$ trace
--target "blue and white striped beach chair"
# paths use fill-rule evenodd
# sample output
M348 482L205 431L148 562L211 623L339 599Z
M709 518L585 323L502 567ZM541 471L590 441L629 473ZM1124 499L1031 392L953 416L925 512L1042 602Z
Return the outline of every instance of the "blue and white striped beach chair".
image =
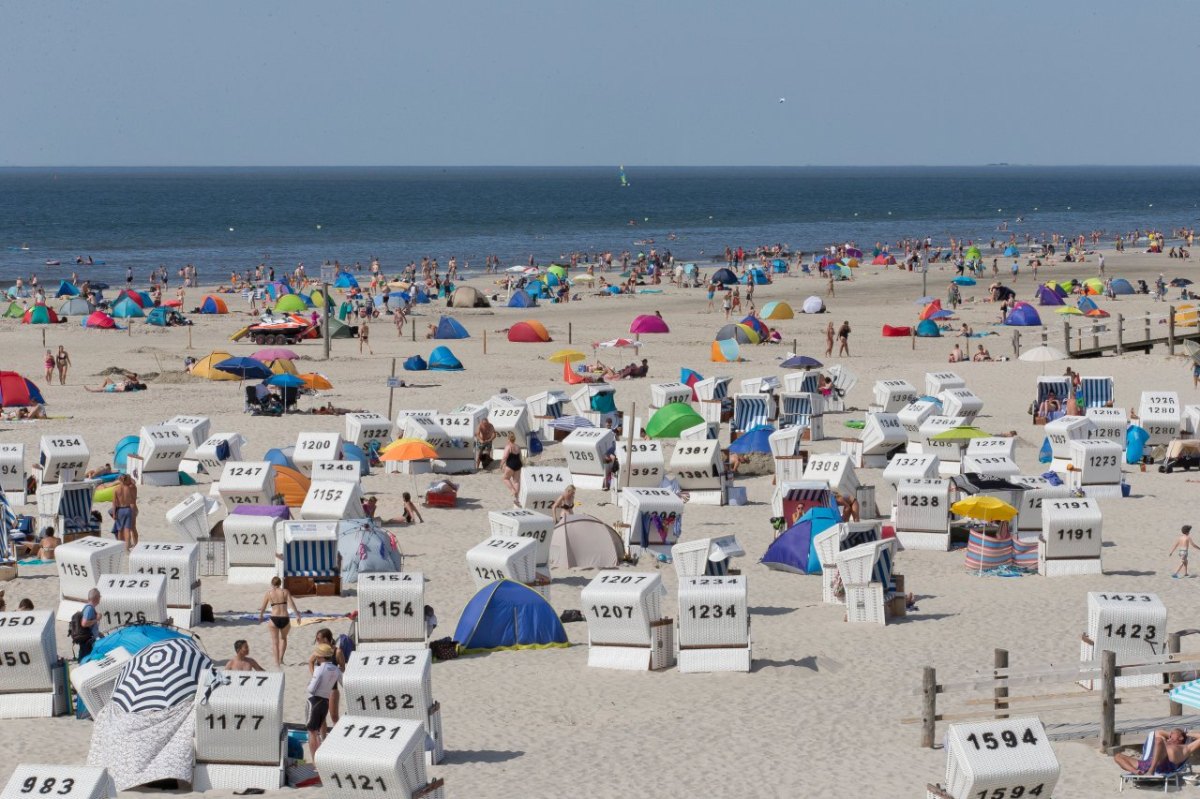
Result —
M784 394L780 398L780 410L779 427L783 428L795 426L810 429L814 412L814 402L811 394L806 395Z
M731 425L732 430L738 433L744 432L761 425L768 425L772 417L773 401L769 395L763 394L735 394L733 405L733 417Z
M311 578L317 583L333 583L335 594L340 594L341 588L340 564L336 538L322 539L300 538L302 539L284 541L283 564L285 578Z
M1049 396L1052 391L1060 403L1064 403L1071 391L1071 380L1064 376L1044 376L1037 379L1037 396L1033 405L1032 412L1035 424L1044 424L1047 420L1039 418L1037 413L1042 404Z
M59 510L64 534L80 535L99 532L99 524L92 521L91 515L93 503L93 487L89 482L76 487L64 487Z
M1112 377L1081 377L1080 393L1085 407L1088 408L1112 406L1114 399L1114 381Z

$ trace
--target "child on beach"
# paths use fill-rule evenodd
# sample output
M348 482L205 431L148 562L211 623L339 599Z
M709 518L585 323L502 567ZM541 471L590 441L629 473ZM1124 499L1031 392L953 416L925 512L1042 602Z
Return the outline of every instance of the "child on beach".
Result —
M1191 525L1183 525L1180 534L1168 555L1173 555L1178 552L1180 559L1180 564L1173 575L1173 579L1178 579L1181 575L1181 571L1184 578L1188 578L1188 560L1190 548L1200 548L1190 537Z
M406 524L412 524L415 520L423 524L423 518L413 502L410 492L403 492L402 496L403 504L402 516Z

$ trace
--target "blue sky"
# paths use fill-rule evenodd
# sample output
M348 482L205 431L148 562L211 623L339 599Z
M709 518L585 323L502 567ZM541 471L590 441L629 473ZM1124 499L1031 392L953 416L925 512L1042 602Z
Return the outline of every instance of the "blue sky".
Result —
M831 2L715 2L468 0L461 2L229 2L0 0L0 166L143 165L655 165L1130 164L1196 164L1195 135L1200 113L1192 99L1200 66L1193 2L1034 1L838 0Z

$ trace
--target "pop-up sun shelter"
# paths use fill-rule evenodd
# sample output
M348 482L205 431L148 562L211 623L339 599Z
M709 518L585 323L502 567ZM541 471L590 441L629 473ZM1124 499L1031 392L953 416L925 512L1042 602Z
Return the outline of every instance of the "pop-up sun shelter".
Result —
M508 303L508 307L525 308L536 306L536 301L529 293L522 289L518 289L511 296Z
M26 310L23 319L23 324L51 324L59 322L59 318L53 309L43 305L36 305Z
M1018 302L1010 311L1004 323L1010 326L1041 326L1042 322L1035 308L1027 303L1022 302Z
M1111 281L1111 288L1114 295L1131 295L1135 293L1135 290L1128 280L1121 278L1116 278Z
M65 300L58 308L58 314L61 316L86 316L92 312L92 307L87 301L80 297L72 297Z
M146 315L141 306L134 302L130 297L126 296L113 305L112 310L112 316L116 318L141 318Z
M676 402L667 404L658 410L649 420L646 425L647 436L654 439L667 438L678 438L681 431L704 424L704 420L689 404Z
M224 300L218 296L212 295L207 295L202 301L199 307L200 314L228 314L228 309Z
M506 649L536 649L568 646L568 639L562 624L551 605L535 590L520 583L509 580L501 580L489 584L478 591L463 610L455 631L454 638L464 653L482 652Z
M113 318L101 311L94 311L82 321L82 326L91 329L115 329L117 326Z
M551 341L548 331L541 323L535 320L526 320L517 323L510 327L507 337L510 342L525 343L539 343Z
M433 338L436 339L461 339L468 338L469 334L462 324L450 317L443 316L438 321Z
M916 330L917 337L941 337L940 329L935 321L930 319L925 319L918 324Z
M733 285L738 283L738 278L734 272L727 268L722 268L714 272L709 282L725 285Z
M65 296L72 297L80 295L80 291L75 285L68 281L62 280L55 295L56 298Z
M469 286L461 286L454 291L448 302L448 306L458 308L489 307L489 303L486 297L473 287Z
M39 390L33 382L16 372L8 371L0 371L0 407L19 407L32 405L36 403L41 404L45 402Z
M446 346L440 346L433 349L429 357L428 364L428 369L436 371L458 371L463 369L462 364L452 352Z
M1038 288L1037 293L1038 304L1042 306L1059 306L1064 305L1063 300L1054 289L1047 285L1043 285Z
M403 369L407 371L423 371L428 369L428 363L419 355L412 355L403 361Z
M778 570L804 574L821 574L821 565L816 552L812 545L812 539L818 534L841 521L839 514L830 508L815 507L809 510L787 530L778 536L766 550L761 562L769 568Z

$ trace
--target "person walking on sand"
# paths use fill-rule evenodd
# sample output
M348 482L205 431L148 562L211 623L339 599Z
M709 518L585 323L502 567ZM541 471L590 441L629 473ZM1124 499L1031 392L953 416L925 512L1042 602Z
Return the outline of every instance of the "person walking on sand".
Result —
M113 506L112 511L114 522L112 533L124 541L127 554L137 543L137 536L135 519L137 511L137 488L132 479L127 473L119 477L113 493Z
M45 374L44 378L47 385L51 384L56 362L55 356L51 350L47 348L45 355L44 362Z
M1172 548L1168 554L1170 556L1178 553L1181 562L1172 577L1176 579L1181 576L1187 579L1188 575L1188 561L1190 548L1200 548L1190 537L1191 525L1183 525L1180 534Z
M722 304L722 309L726 319L730 318L732 306L732 290L726 289L723 295Z
M289 608L294 611L298 620L301 614L290 592L282 586L282 580L277 576L271 579L271 587L264 595L259 617L259 624L264 620L266 609L271 608L270 618L271 624L270 629L274 654L277 667L282 668L287 647L287 639L291 624Z
M835 296L833 267L830 267L827 271L828 284L827 291L827 296L831 297Z
M826 345L825 357L832 357L835 338L835 330L833 322L830 320L825 331Z
M517 444L514 432L510 431L507 434L507 443L503 451L501 460L502 466L502 480L509 489L513 496L514 506L519 507L519 495L521 470L523 466L520 449Z
M848 340L851 332L851 328L848 321L843 321L837 335L839 343L838 357L844 356L849 357L850 355Z
M369 343L369 324L365 315L361 321L358 328L359 334L360 355L365 345L368 353L373 355L373 351Z
M314 659L317 665L313 668L313 674L307 688L306 711L306 725L311 759L315 760L315 756L328 730L326 719L330 710L330 696L342 681L342 672L333 661L335 655L333 647L327 644L318 644L314 650Z
M59 345L55 359L60 382L60 385L65 385L66 377L68 369L72 364L68 353L63 345Z

